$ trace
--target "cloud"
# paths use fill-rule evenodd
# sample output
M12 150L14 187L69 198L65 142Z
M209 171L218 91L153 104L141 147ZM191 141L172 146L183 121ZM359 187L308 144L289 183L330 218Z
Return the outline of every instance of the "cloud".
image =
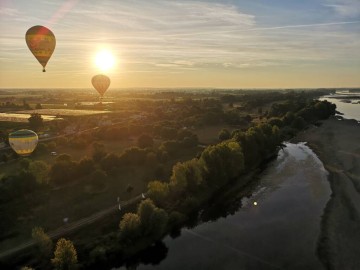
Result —
M352 18L359 17L360 15L360 1L358 0L328 0L324 5L332 9L340 16L343 17Z
M5 16L17 16L21 14L17 9L4 7L0 7L0 15Z
M57 38L57 47L51 61L75 68L80 71L92 69L92 57L104 44L118 56L122 72L179 72L213 68L218 69L242 69L255 67L282 66L318 63L335 60L360 59L360 36L356 30L359 21L344 21L278 25L270 24L259 24L255 15L243 11L240 5L236 6L231 4L197 1L168 1L162 0L142 1L138 0L106 1L100 4L88 1L67 0L64 5L44 2L44 15L31 21L46 22L50 21L54 23L51 27ZM0 57L7 58L10 53L12 58L14 50L23 48L22 55L28 56L29 52L24 45L23 35L27 28L18 22L16 31L12 28L2 30L0 34ZM28 17L32 12L4 10L8 14L21 12ZM328 5L340 2L328 0Z

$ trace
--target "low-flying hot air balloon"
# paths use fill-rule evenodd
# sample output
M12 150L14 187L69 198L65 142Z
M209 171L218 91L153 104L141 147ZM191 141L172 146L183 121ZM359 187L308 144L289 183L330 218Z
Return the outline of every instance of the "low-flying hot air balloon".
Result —
M100 94L101 98L102 98L108 88L109 88L110 84L110 79L108 76L101 74L97 75L95 75L92 79L92 84L99 94Z
M29 156L35 149L38 143L38 137L37 135L34 131L23 129L16 131L9 134L9 141L10 145L12 148L18 155L23 156Z
M56 44L56 40L54 35L52 31L47 28L43 26L34 26L29 29L26 33L25 37L27 45L30 50L35 57L43 67L43 72L45 72L45 67L50 58L54 51Z

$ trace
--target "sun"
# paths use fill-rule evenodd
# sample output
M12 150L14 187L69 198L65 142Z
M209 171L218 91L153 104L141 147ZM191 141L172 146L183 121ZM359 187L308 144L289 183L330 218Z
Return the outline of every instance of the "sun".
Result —
M114 57L110 51L106 50L102 50L96 54L95 61L96 66L102 71L107 71L111 69L114 66L115 62L115 61Z

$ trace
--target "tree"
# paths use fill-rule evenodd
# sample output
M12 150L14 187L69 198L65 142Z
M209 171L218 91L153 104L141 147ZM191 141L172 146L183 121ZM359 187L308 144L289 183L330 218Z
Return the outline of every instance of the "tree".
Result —
M134 213L126 213L122 218L120 223L119 225L120 231L120 235L121 239L125 242L130 242L135 239L139 237L140 233L140 216Z
M26 158L22 158L19 163L20 167L20 168L25 170L29 169L30 161L31 163L30 159Z
M177 153L183 149L182 144L180 142L174 141L164 141L159 148L161 150L168 153L169 155L173 156Z
M68 270L75 269L78 261L77 260L77 253L75 248L72 242L63 238L62 238L58 240L54 254L54 258L51 260L56 270Z
M231 136L230 132L226 129L222 129L219 134L218 137L220 141L222 141L227 140L231 138Z
M32 237L36 243L42 256L48 257L51 254L53 243L50 237L44 232L43 228L39 227L36 227L32 229Z
M31 109L30 105L25 101L27 100L23 100L23 108L26 110L31 110Z
M91 173L95 170L95 164L93 160L86 157L82 159L81 159L78 164L76 170L77 174L81 176L83 176L87 175Z
M108 154L102 159L100 163L103 170L107 172L108 175L115 175L117 170L118 170L121 165L121 160L119 156L113 153L109 153L111 154Z
M120 157L121 161L125 164L132 165L142 165L145 161L147 152L144 150L137 147L130 147L132 148L127 148L124 152Z
M168 221L168 216L166 212L162 209L156 207L151 199L146 199L141 202L138 207L137 214L140 218L140 222L141 230L143 234L151 237L154 239L158 239L164 232Z
M40 129L43 125L43 119L41 115L37 113L32 113L30 117L28 119L30 127L30 128L35 130L36 131Z
M195 193L203 183L203 164L200 163L198 159L194 158L195 159L190 160L180 163L180 162L174 165L172 170L172 174L170 180L170 188L173 194L180 197L185 191L191 193Z
M76 162L75 162L71 160L71 156L66 154L61 154L63 155L59 155L55 160L55 162L51 167L49 173L49 175L50 181L56 184L65 184L74 180L76 169Z
M297 117L292 121L291 126L293 128L297 128L295 129L301 130L305 128L307 123L306 122L302 117L299 116Z
M48 181L49 167L45 162L38 160L31 162L29 166L29 170L36 178L38 183L47 183Z
M147 187L148 189L148 196L158 204L163 204L169 193L169 188L168 183L161 182L161 181L160 181L157 180L149 182L149 183Z
M209 146L202 152L200 160L204 167L207 175L207 179L210 185L214 185L217 186L220 182L220 186L221 185L234 178L240 174L244 168L244 158L241 147L237 142L231 141L227 141L213 146Z
M187 137L184 138L181 142L182 145L187 148L194 147L198 145L198 138L196 134L192 134L191 136Z
M35 109L42 109L42 105L39 103L37 103Z
M151 166L152 167L156 165L158 163L157 156L154 152L149 152L148 154L147 152L146 159L146 164Z
M92 145L92 157L95 162L99 162L100 161L106 156L105 145L101 143L95 142Z
M176 138L178 131L177 129L170 127L159 127L161 128L157 131L156 132L164 139L166 139L171 140Z
M143 134L138 137L138 141L137 142L139 147L142 148L152 147L154 143L153 139L150 135L146 134Z
M128 184L126 188L126 190L128 193L132 193L132 192L134 189L134 187L130 184Z

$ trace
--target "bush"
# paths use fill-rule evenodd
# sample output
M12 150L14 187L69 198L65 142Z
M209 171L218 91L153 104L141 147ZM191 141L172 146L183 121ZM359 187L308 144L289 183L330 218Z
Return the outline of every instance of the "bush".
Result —
M126 190L129 194L130 193L134 190L134 187L130 184L128 184L126 188Z

